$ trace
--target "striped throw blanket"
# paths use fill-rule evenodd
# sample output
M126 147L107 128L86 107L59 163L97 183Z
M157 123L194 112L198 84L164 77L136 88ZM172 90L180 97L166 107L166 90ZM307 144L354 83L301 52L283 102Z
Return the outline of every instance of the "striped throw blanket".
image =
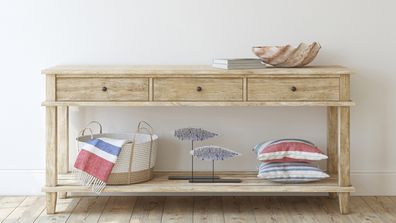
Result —
M97 139L92 139L86 142L79 142L79 146L80 150L74 165L75 169L75 173L80 181L82 185L91 187L93 192L100 193L105 187L108 179L118 157L121 151L122 146L129 141L125 140L105 138L95 138Z

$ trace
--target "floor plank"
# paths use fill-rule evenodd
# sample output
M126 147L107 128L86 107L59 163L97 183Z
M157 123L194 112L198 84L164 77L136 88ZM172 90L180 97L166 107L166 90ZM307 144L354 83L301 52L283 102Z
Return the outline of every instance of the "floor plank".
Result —
M302 222L307 223L320 222L314 214L308 202L306 197L299 196L297 197L279 197L277 198L283 208L288 222Z
M1 222L8 217L7 216L11 214L26 198L27 197L22 196L20 197L2 197L0 200L0 222Z
M347 215L341 215L339 211L338 200L336 199L332 199L328 197L309 197L307 199L311 209L312 210L315 217L322 223L322 222L327 223L350 222L350 220Z
M222 204L222 199L223 198L214 196L212 197L195 197L194 200L194 207L193 222L196 223L224 223L225 221L223 213Z
M223 209L225 222L230 223L236 223L247 222L251 223L256 222L253 211L253 208L248 197L223 197Z
M347 215L340 215L337 199L330 199L326 197L194 197L110 197L91 197L60 199L57 206L57 215L47 215L45 211L45 197L39 196L37 197L0 197L0 220L6 223L11 222L38 222L42 223L51 222L56 223L73 222L125 222L140 223L179 222L187 223L208 222L246 222L251 223L275 222L279 223L288 222L296 223L303 222L317 222L324 223L353 222L358 223L367 222L384 223L396 222L396 197L351 197L351 213Z
M106 205L98 222L101 223L108 223L113 222L122 223L129 223L136 200L136 197L125 196L125 197L110 197Z
M45 197L41 196L37 197L27 197L2 223L31 223L35 221L44 210L45 208Z
M79 202L81 198L76 197L76 198L69 197L65 199L61 199L57 200L56 214L54 214L48 215L46 211L43 211L40 216L39 216L35 222L36 223L65 223L68 219L70 216L72 212Z
M276 198L272 197L266 197L256 196L254 197L250 197L250 201L253 208L254 215L257 223L269 223L271 222L276 223L287 222L284 211L279 202Z
M163 214L161 223L162 222L167 223L186 223L193 222L193 197L167 197L165 202Z
M136 202L135 206L133 210L132 215L130 222L131 223L159 223L161 222L164 206L165 201L165 197L139 197Z
M71 214L71 215L67 221L67 222L74 223L80 222L89 223L97 223L98 219L99 219L104 208L109 198L110 197L85 197L80 200L80 201L76 207Z
M378 215L384 222L396 222L396 203L391 200L393 199L386 197L362 197L362 198L372 210L376 213L382 213Z
M370 208L364 200L360 197L351 197L350 202L351 212L348 216L352 222L359 223L379 223L383 222L375 212L374 210Z

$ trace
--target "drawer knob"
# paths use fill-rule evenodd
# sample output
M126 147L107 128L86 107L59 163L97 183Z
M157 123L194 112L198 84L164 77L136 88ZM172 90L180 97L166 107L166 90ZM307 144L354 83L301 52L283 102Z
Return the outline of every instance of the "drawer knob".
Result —
M199 92L203 91L202 90L202 87L200 86L199 86L195 89Z
M102 87L102 91L105 92L108 90L107 87L103 86L105 87Z
M291 90L293 92L297 91L297 89L294 85L293 87L292 85Z

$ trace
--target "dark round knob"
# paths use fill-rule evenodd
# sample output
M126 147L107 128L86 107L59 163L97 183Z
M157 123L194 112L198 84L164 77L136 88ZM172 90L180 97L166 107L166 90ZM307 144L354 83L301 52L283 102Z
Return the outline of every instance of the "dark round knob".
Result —
M199 86L195 89L199 92L202 91L202 87L200 86Z
M292 86L291 89L291 91L295 92L296 90L297 92L297 88L294 86Z
M107 91L107 87L103 86L105 87L102 87L102 91L105 92Z

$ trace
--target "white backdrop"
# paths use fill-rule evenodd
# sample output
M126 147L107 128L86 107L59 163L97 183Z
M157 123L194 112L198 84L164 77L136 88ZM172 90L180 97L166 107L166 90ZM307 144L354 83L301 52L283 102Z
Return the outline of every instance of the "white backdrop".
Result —
M180 0L156 1L116 0L112 1L98 0L34 0L0 0L0 57L1 79L0 94L1 104L0 127L0 194L38 194L44 178L44 109L39 105L44 99L44 78L40 73L40 69L59 64L209 64L214 57L252 57L251 49L253 45L297 43L304 41L319 41L323 47L315 64L343 64L356 71L352 79L352 98L358 104L352 110L351 144L352 148L352 182L357 188L357 194L374 195L388 194L396 195L396 144L394 140L396 129L396 102L394 98L396 91L396 73L394 52L396 48L396 17L394 10L396 3L390 0L375 1L371 0L328 1L320 0L281 0L277 1L261 0ZM188 168L187 143L180 143L172 137L173 129L188 126L196 126L219 132L221 136L209 142L225 146L241 152L244 156L218 164L218 169L243 170L255 170L256 163L250 150L253 145L263 140L284 137L303 137L325 147L325 108L229 108L95 108L72 110L71 136L88 121L94 119L102 121L107 131L129 131L134 130L138 120L148 120L162 139L157 168L173 170ZM207 164L201 161L197 167L205 170Z

